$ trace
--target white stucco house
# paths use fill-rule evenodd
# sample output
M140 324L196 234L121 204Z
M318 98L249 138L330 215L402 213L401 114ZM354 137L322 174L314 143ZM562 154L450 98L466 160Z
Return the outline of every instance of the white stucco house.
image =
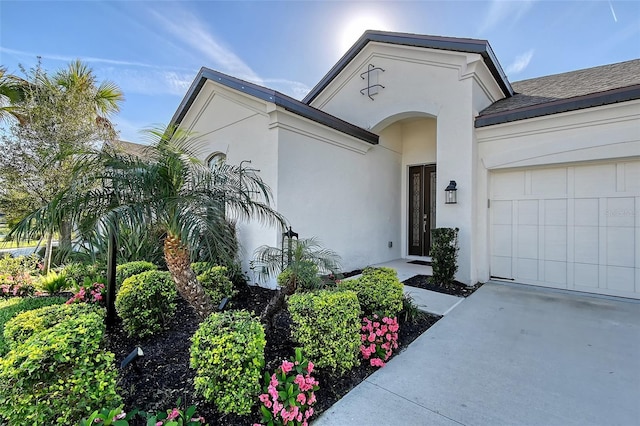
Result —
M201 154L204 161L224 155L234 165L248 159L273 190L275 208L284 214L301 237L315 236L342 256L345 271L395 259L429 259L430 228L458 226L460 250L457 280L468 283L502 279L537 285L627 297L640 298L640 59L626 62L510 83L487 41L373 31L366 32L302 101L206 68L202 68L171 121L206 138L208 147ZM254 249L263 244L280 246L281 231L249 223L239 229L247 269ZM445 204L445 189L452 180L457 183L457 204Z

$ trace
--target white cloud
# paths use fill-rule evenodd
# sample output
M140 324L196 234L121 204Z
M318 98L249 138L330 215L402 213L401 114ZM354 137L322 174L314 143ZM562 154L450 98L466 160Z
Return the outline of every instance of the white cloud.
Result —
M489 9L479 29L479 33L483 34L489 31L507 19L510 25L515 23L527 13L533 4L533 0L524 0L520 1L506 0L492 0L490 4Z
M180 72L172 70L167 70L159 68L155 69L142 69L109 67L98 71L100 75L116 83L121 88L124 93L133 93L149 95L159 95L166 94L179 96L183 96L190 86L197 71L185 72Z
M534 54L534 50L530 48L530 50L522 54L517 56L513 62L508 66L506 70L507 74L516 74L522 72L529 64Z
M216 68L223 72L230 74L241 79L247 80L259 84L263 84L262 79L239 57L232 51L223 45L223 43L215 39L206 29L202 22L194 15L184 10L176 10L172 11L170 19L154 10L150 12L160 23L162 28L170 32L172 36L187 44L190 49L194 49L204 54L206 58L214 63Z
M268 78L263 80L266 85L271 88L294 98L299 100L303 98L310 92L311 88L305 84L301 82L284 79L274 78Z

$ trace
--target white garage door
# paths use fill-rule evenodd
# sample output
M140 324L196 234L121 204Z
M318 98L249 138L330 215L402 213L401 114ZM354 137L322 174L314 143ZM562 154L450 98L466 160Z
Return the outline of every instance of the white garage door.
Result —
M593 163L564 167L519 169L492 173L490 181L491 255L491 276L497 278L511 279L523 283L636 298L640 298L640 160L601 164Z

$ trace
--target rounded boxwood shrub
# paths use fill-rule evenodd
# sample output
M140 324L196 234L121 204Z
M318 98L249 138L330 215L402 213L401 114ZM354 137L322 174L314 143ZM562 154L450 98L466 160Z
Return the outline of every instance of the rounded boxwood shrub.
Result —
M227 268L222 266L210 266L197 276L198 281L201 283L206 293L210 297L214 304L218 304L226 297L231 298L237 294L233 284L227 275Z
M136 335L140 337L151 335L165 328L168 323L174 316L176 308L175 300L178 294L169 272L163 271L147 271L125 279L116 297L115 304L118 315L122 318L124 327L130 336Z
M343 280L339 285L340 289L356 291L364 316L369 316L375 313L383 317L396 317L403 307L403 284L398 280L396 271L392 268L380 267L370 267L364 269L361 277L356 279L348 280Z
M157 270L157 266L150 262L146 261L134 261L125 263L116 266L116 282L117 288L121 288L120 287L126 278L148 271Z
M23 312L15 316L5 324L3 335L6 343L10 348L14 348L18 345L23 343L34 334L49 328L65 320L79 315L97 311L94 306L86 304L77 304L69 305L63 304L43 307Z
M211 314L200 326L192 338L192 345L190 351L190 363L192 368L196 369L195 388L198 393L215 404L221 413L249 414L261 390L262 369L264 365L264 350L266 343L264 330L259 321L246 311L229 311Z
M292 338L301 345L306 357L320 368L324 367L341 372L346 371L357 365L360 342L360 307L356 293L351 291L320 290L315 292L297 293L291 296L288 301L288 309L294 323L292 327Z
M117 406L122 402L116 391L117 372L114 366L114 355L102 349L100 345L104 332L104 310L94 310L66 318L48 328L35 332L26 340L11 350L5 357L0 359L0 424L19 425L52 425L56 424L73 425L96 409L105 406Z

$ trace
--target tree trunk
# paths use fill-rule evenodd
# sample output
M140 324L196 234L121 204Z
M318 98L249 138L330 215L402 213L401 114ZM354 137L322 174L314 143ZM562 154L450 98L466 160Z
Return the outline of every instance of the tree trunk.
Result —
M168 234L164 242L164 254L167 265L178 291L181 295L196 311L199 316L203 319L214 312L215 308L213 303L210 298L205 292L201 284L197 281L196 276L191 268L189 251L182 243L179 237L174 235Z
M44 267L43 272L46 276L49 273L51 265L52 251L53 246L52 248L53 233L49 232L47 236L47 240L45 248L44 261Z
M58 246L58 251L59 255L56 257L60 261L64 260L61 256L65 258L70 254L72 249L71 242L71 224L68 220L63 220L60 225L60 236Z

